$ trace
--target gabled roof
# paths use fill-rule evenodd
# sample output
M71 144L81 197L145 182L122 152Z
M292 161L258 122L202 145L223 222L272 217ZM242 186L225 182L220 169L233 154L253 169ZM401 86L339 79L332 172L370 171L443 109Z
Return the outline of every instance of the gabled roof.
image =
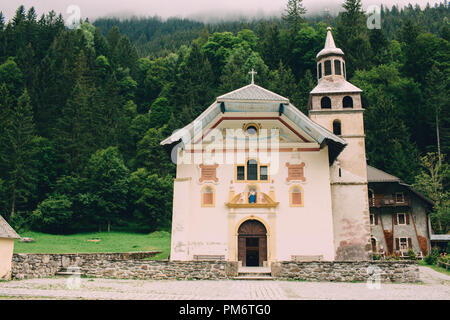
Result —
M7 223L5 219L0 215L0 238L6 238L15 239L20 238L20 237L11 226Z
M243 87L223 95L218 97L217 100L218 102L247 100L254 101L266 101L282 103L289 103L288 99L255 84L250 84Z
M401 182L401 179L369 165L367 165L367 178L368 182Z
M431 206L434 206L434 202L419 192L412 188L412 186L405 183L399 178L383 171L368 165L367 166L367 177L368 183L397 183L402 186L406 188Z
M329 159L331 164L347 144L347 142L313 121L294 106L290 104L288 99L259 86L254 84L251 84L221 96L210 106L192 122L183 128L161 142L161 145L166 146L168 151L172 149L183 138L183 134L189 133L190 137L194 137L198 133L203 130L222 112L221 107L221 102L225 103L224 109L225 113L230 112L236 113L237 112L251 113L260 112L276 112L278 117L284 116L294 123L301 129L313 138L321 147L328 144L329 150ZM254 105L255 102L259 102L260 107ZM253 104L250 109L249 104ZM283 108L279 107L283 104Z
M327 27L327 34L324 49L323 49L317 54L316 58L319 59L320 57L332 55L344 55L343 51L339 48L336 48L336 47L331 31L331 27Z
M338 80L331 78L320 78L318 85L309 93L313 95L315 94L336 93L361 93L362 90L344 79L338 79Z

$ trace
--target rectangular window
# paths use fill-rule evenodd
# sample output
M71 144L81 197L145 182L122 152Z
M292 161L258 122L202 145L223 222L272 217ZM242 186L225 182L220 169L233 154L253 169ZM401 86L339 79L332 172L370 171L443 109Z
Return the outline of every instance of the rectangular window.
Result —
M400 248L401 250L408 249L408 243L407 238L400 238Z
M206 205L213 205L213 193L205 193L203 194L204 198L203 204Z
M374 216L373 214L370 214L370 225L375 225L375 221Z
M399 192L401 193L396 193L395 197L396 201L396 203L403 203L404 201L404 196L403 192Z
M258 180L258 165L256 161L254 161L250 160L247 165L247 180Z
M345 64L343 61L342 65L343 69L344 77L346 80L346 71Z
M292 193L292 205L302 205L302 195L299 191L298 193Z
M261 166L260 169L260 180L268 180L268 167L266 166Z
M405 214L401 213L399 214L397 214L397 221L399 225L406 224L406 221Z
M325 76L330 75L332 74L331 65L331 60L327 60L324 62L325 72Z
M337 75L341 75L341 64L340 60L334 60L335 70L335 74Z
M321 79L322 75L322 65L320 62L318 65L318 79Z
M237 180L245 180L245 167L243 166L238 166L237 169Z

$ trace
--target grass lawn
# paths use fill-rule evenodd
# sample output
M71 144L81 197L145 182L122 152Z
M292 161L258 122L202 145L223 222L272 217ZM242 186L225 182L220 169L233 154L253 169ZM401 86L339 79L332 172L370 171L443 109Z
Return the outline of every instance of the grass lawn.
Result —
M170 233L161 231L148 234L118 232L84 233L69 235L56 235L34 232L25 232L21 233L21 237L32 237L36 241L32 243L22 243L18 240L15 240L14 253L93 253L116 252L150 251L157 250L163 252L151 258L152 260L167 259L170 249ZM93 239L98 239L101 241L95 242L87 241Z
M450 270L446 270L445 268L437 266L438 265L430 265L426 264L423 260L420 260L418 264L421 266L424 266L429 267L436 271L440 272L449 276L450 276Z

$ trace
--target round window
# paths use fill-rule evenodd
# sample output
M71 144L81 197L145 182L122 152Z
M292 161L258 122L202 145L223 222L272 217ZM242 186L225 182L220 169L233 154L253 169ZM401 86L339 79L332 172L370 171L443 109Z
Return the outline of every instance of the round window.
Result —
M258 131L256 127L257 126L251 125L246 128L246 132L250 135L254 135L258 133Z

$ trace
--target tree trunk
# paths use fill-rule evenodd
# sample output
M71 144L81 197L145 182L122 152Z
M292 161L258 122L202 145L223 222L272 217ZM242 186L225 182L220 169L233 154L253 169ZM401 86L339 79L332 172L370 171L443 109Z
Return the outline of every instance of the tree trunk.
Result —
M111 226L111 222L109 221L108 220L107 229L108 234L110 231Z
M15 209L16 193L16 185L14 182L12 196L11 206L10 219L14 217L15 213Z
M439 124L438 112L436 110L436 127L437 141L438 151L438 155L439 167L441 164L441 154L440 141Z

